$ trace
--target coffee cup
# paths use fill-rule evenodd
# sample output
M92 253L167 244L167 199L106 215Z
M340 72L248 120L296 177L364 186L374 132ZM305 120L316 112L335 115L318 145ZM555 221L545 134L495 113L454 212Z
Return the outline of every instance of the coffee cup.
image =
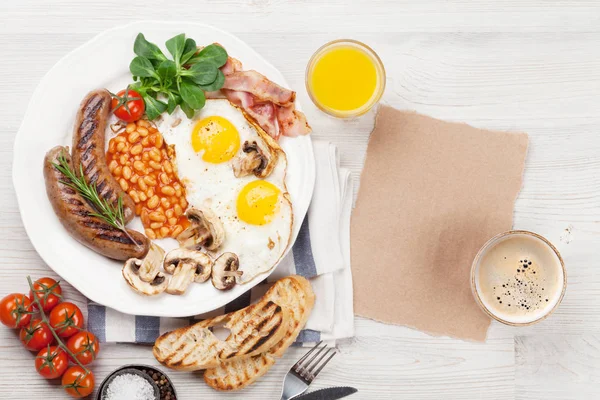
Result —
M495 320L511 326L527 326L538 322L546 318L558 307L565 293L567 282L566 272L563 260L557 249L545 238L533 232L514 230L499 234L488 241L478 252L473 262L471 272L471 287L476 301L483 311Z

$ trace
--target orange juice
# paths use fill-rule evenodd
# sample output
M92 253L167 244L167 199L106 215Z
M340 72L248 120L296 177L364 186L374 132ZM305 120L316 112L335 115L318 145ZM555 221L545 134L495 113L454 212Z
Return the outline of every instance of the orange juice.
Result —
M373 51L365 45L359 42L348 40L342 40L329 43L319 49L312 58L308 65L306 78L307 89L314 103L322 110L332 115L340 117L349 117L362 114L370 109L381 97L385 84L385 73L381 61Z

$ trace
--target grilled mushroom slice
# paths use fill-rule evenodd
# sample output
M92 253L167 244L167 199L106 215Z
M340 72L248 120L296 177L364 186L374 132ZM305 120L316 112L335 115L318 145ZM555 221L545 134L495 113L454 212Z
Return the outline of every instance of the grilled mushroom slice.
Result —
M141 294L149 296L157 295L165 291L168 285L168 281L162 272L158 272L151 282L146 282L141 279L139 273L140 268L144 261L132 257L132 259L127 260L122 270L122 274L129 285L136 291Z
M277 159L277 153L270 150L262 140L257 141L245 141L242 148L242 153L233 160L232 166L235 177L241 177L253 174L257 177L264 178L268 176L272 171Z
M224 240L225 234L223 226L220 220L211 210L207 209L202 210L195 208L190 208L185 214L192 224L176 237L182 247L186 247L198 250L204 248L211 251L216 250L220 247Z
M141 280L145 282L153 282L160 270L165 253L163 249L159 246L153 243L152 243L149 250L147 254L144 258L138 272Z
M193 282L204 282L208 280L211 275L213 260L206 254L199 251L183 248L178 248L168 253L164 261L164 268L166 272L173 275L166 290L170 294L180 295L184 293L189 285Z
M213 267L212 276L212 283L215 288L221 290L230 290L236 283L236 278L242 275L244 271L238 271L239 265L239 260L236 254L232 253L224 253L218 257Z

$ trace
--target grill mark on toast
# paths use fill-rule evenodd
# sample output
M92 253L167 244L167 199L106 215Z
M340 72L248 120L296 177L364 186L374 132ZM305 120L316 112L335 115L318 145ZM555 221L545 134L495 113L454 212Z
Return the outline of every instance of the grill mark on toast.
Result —
M233 316L228 325L236 326L234 322L243 318L244 315L258 315L258 320L252 320L253 329L245 335L243 339L236 344L237 351L231 352L224 350L221 353L221 358L228 359L241 356L255 352L275 335L281 325L283 319L281 306L269 301L263 305L260 309L256 310L260 304L260 302L247 308L245 313L240 313ZM272 325L267 333L263 334L262 330L270 324ZM256 336L256 332L261 332L260 336ZM245 328L245 325L239 328Z
M172 361L175 356L179 356L179 352L183 352L186 346L186 342L180 344L180 346L176 349L172 350L169 354L165 359L165 363L168 365L173 366L177 366L181 365L182 362L185 357L181 357L179 361Z

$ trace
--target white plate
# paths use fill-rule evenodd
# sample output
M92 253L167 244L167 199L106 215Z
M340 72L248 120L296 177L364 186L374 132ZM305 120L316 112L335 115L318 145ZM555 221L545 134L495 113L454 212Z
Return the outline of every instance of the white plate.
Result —
M282 86L289 87L280 72L241 40L226 32L204 24L186 23L169 23L149 21L135 23L106 31L64 57L43 78L34 93L16 138L14 150L13 179L22 219L27 233L34 247L46 263L58 274L91 300L128 314L156 316L189 316L214 310L233 300L267 277L273 270L244 285L236 285L231 291L219 292L210 284L193 284L183 296L162 295L153 297L140 296L132 291L122 277L121 263L109 260L75 241L63 227L54 213L46 195L43 174L43 158L48 150L59 144L70 145L74 120L80 102L89 91L103 86L115 92L132 81L128 66L134 56L133 45L136 36L140 31L152 42L164 49L164 42L176 34L184 33L201 44L220 43L227 49L229 54L242 62L245 69L255 69ZM280 142L288 157L287 186L293 203L294 213L293 235L288 251L295 240L311 199L315 176L314 158L310 136L283 138Z

